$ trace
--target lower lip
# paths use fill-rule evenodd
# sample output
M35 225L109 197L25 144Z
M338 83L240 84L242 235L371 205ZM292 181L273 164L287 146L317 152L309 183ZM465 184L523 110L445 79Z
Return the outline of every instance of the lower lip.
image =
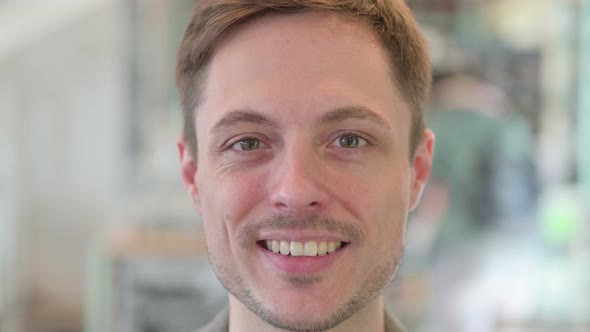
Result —
M262 256L275 268L283 272L294 274L306 275L318 273L326 270L347 250L346 246L334 252L320 256L314 256L310 257L306 256L288 256L273 252L260 247L258 249Z

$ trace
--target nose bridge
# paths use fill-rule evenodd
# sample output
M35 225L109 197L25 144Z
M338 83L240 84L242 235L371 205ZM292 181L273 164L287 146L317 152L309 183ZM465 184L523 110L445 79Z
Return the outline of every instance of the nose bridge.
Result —
M286 146L277 162L276 175L271 197L273 205L284 212L291 213L311 213L317 210L326 204L327 198L325 191L322 177L321 162L317 151L313 145L295 141L294 143Z

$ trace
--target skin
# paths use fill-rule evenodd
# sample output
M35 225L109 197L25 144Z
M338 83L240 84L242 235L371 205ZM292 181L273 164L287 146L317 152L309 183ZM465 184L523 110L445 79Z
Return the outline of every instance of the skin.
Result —
M224 38L216 48L210 63L204 101L196 110L198 153L196 161L181 139L178 144L184 182L203 221L211 262L220 280L230 292L230 331L328 330L333 331L383 331L383 290L393 277L402 256L408 212L415 208L430 173L434 140L433 133L427 130L415 154L409 159L410 109L396 88L384 49L368 26L327 13L304 13L295 15L267 16L241 27ZM315 273L289 273L270 264L257 242L271 237L290 236L318 239L333 238L347 243L330 264Z

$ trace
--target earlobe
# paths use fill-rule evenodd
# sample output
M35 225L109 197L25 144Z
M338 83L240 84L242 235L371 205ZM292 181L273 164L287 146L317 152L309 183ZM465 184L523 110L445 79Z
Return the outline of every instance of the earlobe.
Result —
M410 211L414 210L417 206L420 200L422 193L431 173L435 138L434 133L428 128L424 133L421 142L416 151L412 163L412 176L410 202Z
M193 157L191 152L185 144L181 137L177 142L177 146L178 150L181 169L181 173L183 182L189 193L197 210L200 210L200 200L197 182L196 180L197 170L196 164Z

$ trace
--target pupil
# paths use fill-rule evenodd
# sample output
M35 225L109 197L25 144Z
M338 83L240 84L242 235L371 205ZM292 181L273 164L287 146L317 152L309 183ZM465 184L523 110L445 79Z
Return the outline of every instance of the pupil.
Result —
M340 142L342 146L347 147L357 147L359 143L359 141L358 137L350 135L345 136L341 137Z

